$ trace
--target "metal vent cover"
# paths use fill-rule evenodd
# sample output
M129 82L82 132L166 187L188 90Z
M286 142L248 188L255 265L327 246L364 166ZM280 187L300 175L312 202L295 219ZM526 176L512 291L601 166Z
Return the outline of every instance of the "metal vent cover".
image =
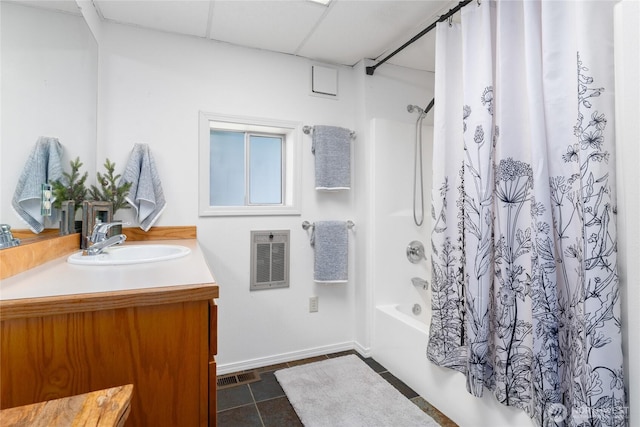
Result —
M251 275L250 290L257 290L289 287L289 242L290 230L279 230L277 231L251 231Z
M216 380L217 389L222 389L244 384L255 382L260 380L260 375L255 371L249 371L249 372L229 374L228 375L218 376Z

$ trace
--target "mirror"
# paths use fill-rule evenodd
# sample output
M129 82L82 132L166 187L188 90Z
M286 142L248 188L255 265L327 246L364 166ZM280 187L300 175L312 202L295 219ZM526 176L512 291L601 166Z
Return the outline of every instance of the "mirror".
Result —
M0 223L10 224L13 230L29 229L12 209L11 202L18 180L31 151L40 135L58 138L64 148L62 167L64 171L70 172L69 162L78 156L83 163L81 172L88 171L90 181L95 176L96 168L98 46L78 7L76 0L49 1L4 1L0 3L1 80L0 199ZM57 235L58 223L45 221L45 232L36 235L31 233L32 238L23 238L25 243L40 238Z

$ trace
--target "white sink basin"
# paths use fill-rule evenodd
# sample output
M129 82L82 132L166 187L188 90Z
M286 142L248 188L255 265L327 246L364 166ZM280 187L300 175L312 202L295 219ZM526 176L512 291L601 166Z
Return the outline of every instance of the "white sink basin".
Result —
M74 253L67 258L67 262L72 264L83 265L101 266L116 265L135 264L162 261L178 258L188 255L191 251L188 247L177 245L159 244L137 245L132 245L117 246L106 249L102 254L89 256L83 256L81 252Z

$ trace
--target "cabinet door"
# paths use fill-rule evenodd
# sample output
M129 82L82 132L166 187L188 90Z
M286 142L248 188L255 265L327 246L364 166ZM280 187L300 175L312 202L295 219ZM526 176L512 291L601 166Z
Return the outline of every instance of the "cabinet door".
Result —
M209 398L209 302L199 301L167 304L3 321L0 327L0 369L2 373L0 401L3 408L18 406L56 398L60 398L125 384L134 384L128 426L204 426L208 424Z
M217 377L215 357L217 353L217 306L214 300L211 300L209 307L209 376L209 427L215 427L217 424Z
M218 308L214 300L209 300L209 335L210 339L209 344L209 351L212 359L215 359L215 355L217 355L217 330Z

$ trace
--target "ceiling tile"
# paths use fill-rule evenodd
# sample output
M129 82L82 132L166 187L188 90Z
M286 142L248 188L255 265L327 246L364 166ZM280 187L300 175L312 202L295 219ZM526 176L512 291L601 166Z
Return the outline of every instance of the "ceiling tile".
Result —
M457 4L457 0L332 0L328 7L305 0L129 0L125 1L103 0L93 0L98 11L106 20L163 31L209 38L238 45L298 55L326 63L352 65L365 58L380 60L420 32L450 8ZM387 63L418 69L433 71L435 36L432 31L390 59ZM39 4L44 1L29 0Z
M428 71L435 72L435 30L428 33L389 59L387 63L393 64L410 68ZM380 60L396 49L391 49L377 59Z
M105 19L121 23L130 24L147 28L182 34L205 37L209 12L210 2L201 0L168 0L164 1L146 0L115 1L109 0L94 0L94 4Z
M54 10L71 13L77 15L81 15L80 10L75 0L2 0L11 3L15 3L24 5L29 6Z
M399 46L421 30L424 23L428 25L447 2L443 1L408 1L334 0L331 4L331 10L311 36L298 52L301 55L349 65L353 65L363 58L376 58L393 44Z
M270 0L254 1L216 0L214 4L213 13L209 38L245 46L270 50L287 53L294 53L297 48L306 37L327 10L324 6L307 1L284 1Z

